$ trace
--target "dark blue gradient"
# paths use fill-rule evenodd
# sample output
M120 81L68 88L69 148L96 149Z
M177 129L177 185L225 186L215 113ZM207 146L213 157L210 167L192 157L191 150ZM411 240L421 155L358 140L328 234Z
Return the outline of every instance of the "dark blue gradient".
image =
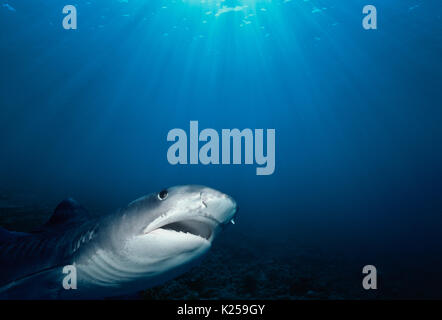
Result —
M52 205L70 195L91 208L116 208L144 194L177 184L204 184L232 195L241 207L235 229L269 244L263 250L273 251L272 241L287 241L294 252L299 243L314 245L333 255L337 252L355 258L357 282L364 264L387 268L405 286L399 297L441 297L442 228L442 46L441 1L371 1L378 9L378 30L367 31L362 28L362 8L367 1L299 1L224 1L226 7L247 6L237 11L219 13L218 2L153 0L105 1L75 1L78 11L78 30L64 30L61 25L63 4L54 0L26 1L6 0L13 10L0 6L0 189L10 192L33 193ZM254 165L203 165L171 166L167 160L167 132L175 127L189 131L189 120L198 120L200 129L247 128L276 128L276 170L272 176L256 176Z

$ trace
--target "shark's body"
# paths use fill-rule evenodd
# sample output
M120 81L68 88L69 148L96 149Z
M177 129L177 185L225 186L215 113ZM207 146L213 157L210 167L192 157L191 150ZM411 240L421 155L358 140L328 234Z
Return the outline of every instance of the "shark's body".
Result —
M59 204L49 221L39 229L31 233L10 232L0 228L0 299L50 299L101 298L134 293L160 283L184 272L205 254L222 226L232 221L236 212L236 203L231 197L210 188L199 186L179 186L143 197L131 203L124 209L112 214L97 217L91 215L74 200L68 199ZM76 289L66 290L63 286L63 280L73 275L62 271L67 266L74 266L76 271Z

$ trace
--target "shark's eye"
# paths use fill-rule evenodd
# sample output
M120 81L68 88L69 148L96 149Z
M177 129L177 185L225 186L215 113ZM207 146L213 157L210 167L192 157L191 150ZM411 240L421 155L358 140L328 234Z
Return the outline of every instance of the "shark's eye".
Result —
M167 190L163 190L158 193L158 198L159 200L163 200L167 198L168 194Z

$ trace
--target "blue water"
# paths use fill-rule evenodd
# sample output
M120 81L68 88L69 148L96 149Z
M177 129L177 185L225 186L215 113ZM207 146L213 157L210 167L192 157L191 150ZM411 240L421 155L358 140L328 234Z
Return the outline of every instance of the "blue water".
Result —
M361 258L361 265L377 263L381 268L386 258L397 270L410 269L433 274L433 281L420 285L439 294L433 283L442 283L441 267L442 187L442 2L434 0L373 1L378 11L378 30L364 30L361 23L364 1L268 0L183 1L161 0L77 0L78 30L62 29L62 9L65 4L55 0L35 1L0 0L0 189L10 192L33 193L51 204L71 195L89 207L116 208L144 194L177 184L205 184L232 195L241 207L235 229L267 242L279 239L292 241L293 247L300 241L324 248L330 247ZM167 132L175 127L188 131L190 119L199 121L200 129L276 128L276 167L273 176L256 176L256 165L170 165L167 160ZM413 276L405 272L401 276L404 281Z

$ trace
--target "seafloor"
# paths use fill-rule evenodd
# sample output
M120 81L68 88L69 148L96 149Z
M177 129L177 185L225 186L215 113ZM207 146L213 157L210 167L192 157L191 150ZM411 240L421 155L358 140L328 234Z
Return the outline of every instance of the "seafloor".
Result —
M185 274L160 286L148 289L129 298L148 299L360 299L399 298L404 296L398 281L390 281L385 285L381 282L384 274L380 272L380 283L382 287L375 291L362 290L362 265L350 256L331 253L319 246L308 246L288 240L278 241L267 235L262 236L245 233L240 228L231 227L214 244L213 248L201 264ZM0 225L10 230L29 231L45 222L51 214L52 208L31 197L17 195L13 197L0 192Z

